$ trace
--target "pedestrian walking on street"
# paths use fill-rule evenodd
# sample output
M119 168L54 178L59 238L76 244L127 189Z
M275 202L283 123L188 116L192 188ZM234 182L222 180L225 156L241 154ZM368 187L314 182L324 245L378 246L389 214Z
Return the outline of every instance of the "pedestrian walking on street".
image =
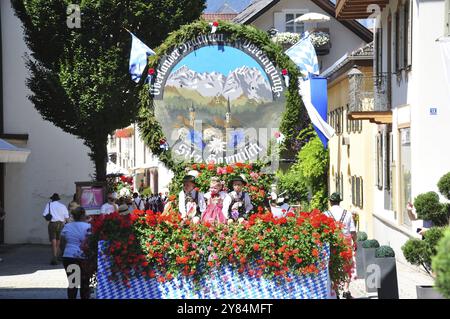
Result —
M60 255L59 246L60 248L60 240L61 232L65 224L69 219L69 214L66 206L59 202L60 198L58 194L54 193L50 198L50 202L46 204L43 213L44 218L48 221L48 231L49 239L51 243L52 247L52 258L50 264L53 265L58 265L58 258Z
M337 222L343 223L343 233L345 237L353 248L356 249L356 229L354 221L351 213L341 207L340 208L341 197L339 193L335 192L329 198L331 208L324 213L333 219ZM353 298L349 290L349 285L351 280L355 277L354 273L355 269L355 265L353 264L351 272L349 279L344 285L343 298L347 299L351 299ZM353 262L354 264L354 255L353 257Z
M79 207L70 212L74 221L72 223L66 224L61 233L61 248L63 251L63 263L69 282L67 293L69 299L76 299L78 292L78 282L80 286L80 299L89 299L90 295L89 278L90 278L87 266L87 260L82 248L83 245L91 231L91 225L86 222L86 213L84 207ZM79 277L74 276L73 272L78 270ZM75 265L79 267L79 268L73 266Z

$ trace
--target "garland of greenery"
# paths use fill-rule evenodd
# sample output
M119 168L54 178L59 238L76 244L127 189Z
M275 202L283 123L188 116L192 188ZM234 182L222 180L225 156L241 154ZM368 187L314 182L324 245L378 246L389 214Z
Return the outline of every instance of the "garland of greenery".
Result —
M282 150L286 152L295 154L301 147L298 134L305 128L309 126L310 121L298 91L298 77L300 74L297 67L283 51L282 47L272 42L268 34L252 26L236 24L224 21L219 21L216 33L224 34L228 40L233 41L239 39L247 39L264 51L268 58L276 64L280 69L286 69L289 75L289 87L286 91L286 109L281 119L280 131L286 136ZM165 151L160 148L160 140L165 137L158 122L154 117L153 108L153 101L151 97L148 93L148 85L143 85L140 96L141 106L140 112L138 118L139 127L144 141L154 154L169 168L173 170L183 169L175 166L169 151ZM211 32L211 26L206 20L200 20L191 24L182 26L179 30L170 34L164 43L155 50L156 55L150 56L148 66L144 73L145 75L148 69L152 68L157 69L160 59L174 48L187 41L203 34L207 34Z

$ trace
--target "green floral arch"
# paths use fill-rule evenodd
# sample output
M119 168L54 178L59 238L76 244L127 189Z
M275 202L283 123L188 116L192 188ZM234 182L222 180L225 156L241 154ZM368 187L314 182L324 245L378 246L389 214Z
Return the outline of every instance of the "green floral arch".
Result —
M272 62L280 69L287 69L289 76L289 87L285 91L286 105L286 109L282 116L280 130L286 137L282 150L286 153L295 154L300 148L298 142L300 133L305 129L310 128L310 121L298 91L298 77L300 74L297 67L284 52L282 47L272 41L267 33L260 30L252 26L231 23L224 21L219 21L216 33L220 33L227 37L227 40L232 41L239 39L247 39L263 51ZM160 126L153 113L153 101L149 93L149 89L148 84L143 84L144 79L140 81L143 85L140 95L140 101L141 105L138 117L138 123L143 140L155 155L169 168L176 172L185 168L175 166L169 151L165 151L160 148L160 141L164 136ZM200 35L211 33L211 25L206 20L200 20L187 25L182 26L178 31L172 32L164 42L155 51L156 55L149 57L149 62L144 74L147 74L147 70L151 68L156 69L161 58L179 45Z

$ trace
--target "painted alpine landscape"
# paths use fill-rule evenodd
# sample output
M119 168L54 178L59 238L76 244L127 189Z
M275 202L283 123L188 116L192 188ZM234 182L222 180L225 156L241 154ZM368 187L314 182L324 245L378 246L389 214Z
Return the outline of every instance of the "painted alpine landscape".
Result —
M156 111L159 118L165 118L168 125L162 125L167 129L175 129L181 127L192 128L195 120L202 120L203 129L210 127L219 129L232 128L267 127L268 122L272 128L278 127L280 115L284 110L283 98L274 102L273 96L268 78L261 66L252 58L243 52L232 47L225 46L220 50L218 46L207 46L193 52L180 61L173 69L165 84L163 100L156 104ZM254 117L256 111L258 116Z

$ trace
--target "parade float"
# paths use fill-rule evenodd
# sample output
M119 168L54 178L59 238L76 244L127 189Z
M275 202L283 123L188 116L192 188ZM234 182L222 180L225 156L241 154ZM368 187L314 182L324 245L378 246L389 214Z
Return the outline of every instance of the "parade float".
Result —
M271 298L275 299L290 298L295 299L312 298L325 299L347 279L351 265L352 249L342 236L341 225L316 209L310 212L288 211L283 218L275 218L269 210L262 206L266 190L264 186L268 177L255 172L252 164L238 164L222 166L211 164L194 166L199 170L204 181L199 180L198 188L207 188L207 177L220 171L225 180L237 172L244 174L250 178L247 189L255 203L260 203L248 220L242 223L234 222L226 224L193 223L188 220L182 220L174 204L170 213L162 214L145 211L135 211L129 215L110 214L94 217L92 233L89 243L91 261L97 264L97 299L154 298L180 298L197 299L220 298ZM176 201L175 195L170 199Z
M271 212L267 197L280 163L280 154L295 154L299 141L298 136L310 123L298 91L299 69L265 33L252 27L223 22L196 21L171 34L149 59L141 84L143 88L141 96L142 104L138 122L141 135L151 151L175 173L171 185L171 200L163 214L146 211L135 211L129 215L112 214L94 217L88 252L91 264L96 266L97 298L293 298L327 298L349 277L353 249L344 239L340 225L317 209L307 212L288 210L276 218ZM181 218L177 196L182 188L182 179L189 170L198 171L195 181L197 191L206 192L212 177L218 178L227 186L231 176L241 175L247 182L245 188L253 204L253 211L245 220L222 223L195 222Z

